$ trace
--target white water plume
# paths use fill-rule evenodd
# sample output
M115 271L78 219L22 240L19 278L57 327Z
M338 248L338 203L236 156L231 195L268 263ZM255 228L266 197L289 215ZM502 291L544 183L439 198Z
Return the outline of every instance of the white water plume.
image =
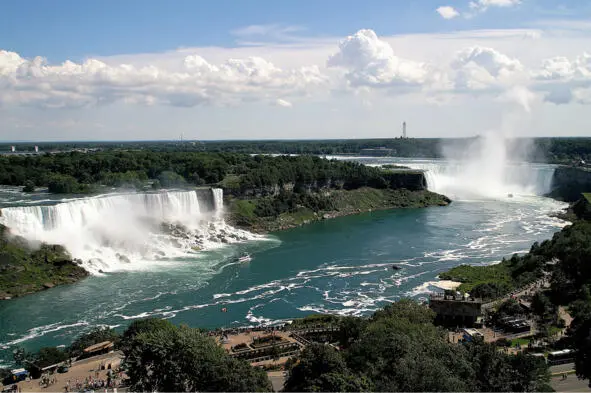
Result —
M85 198L49 206L29 206L4 208L0 219L4 225L8 226L13 234L21 236L30 241L64 245L72 256L81 260L84 267L91 272L144 269L155 262L191 255L195 256L196 252L218 247L224 243L232 243L256 238L253 234L228 226L223 219L223 193L221 189L191 191L166 191L155 193L142 193L111 195Z
M441 149L446 161L442 166L420 168L427 170L426 175L429 189L444 194L453 199L505 199L517 196L543 195L550 191L554 168L546 165L534 165L526 162L531 152L532 145L529 139L516 138L519 129L524 129L530 117L516 111L503 114L501 129L486 132L479 136L470 140L455 140L442 143ZM531 97L519 89L506 98L517 102L525 111L529 112Z

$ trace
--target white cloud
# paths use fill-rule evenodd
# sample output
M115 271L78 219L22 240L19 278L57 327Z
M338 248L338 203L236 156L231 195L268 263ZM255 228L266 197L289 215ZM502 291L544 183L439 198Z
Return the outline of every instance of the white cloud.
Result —
M379 39L373 30L360 30L354 35L348 37L339 44L339 51L328 58L327 66L345 70L345 78L352 87L364 86L369 87L405 87L424 84L429 77L430 69L426 64L410 60L403 59L395 55L391 46L386 42Z
M521 0L479 0L475 1L471 1L468 6L473 10L478 12L482 12L486 11L489 7L512 7L521 4Z
M275 102L277 106L285 107L286 108L290 108L292 107L292 103L288 101L281 99L277 99Z
M460 14L454 7L450 6L441 6L436 9L436 10L439 14L439 15L445 19L452 19L460 15Z
M465 18L471 18L479 14L486 12L489 8L493 7L502 8L508 8L516 6L521 4L523 0L477 0L468 2L469 9L470 10L462 13Z
M231 47L184 48L170 52L123 55L52 64L41 58L25 58L14 52L0 51L0 127L3 139L21 139L44 135L48 138L94 138L150 138L177 137L180 132L200 138L323 137L390 136L392 125L407 120L418 136L473 135L475 123L491 129L509 104L531 109L537 122L532 133L549 135L561 132L560 123L568 122L569 134L586 135L586 105L591 105L591 57L582 51L588 48L589 30L534 25L535 29L499 29L379 36L373 30L362 30L344 39L326 37L295 43ZM268 37L270 33L262 28L251 27L239 37ZM269 105L287 109L293 104L294 110L268 110ZM92 127L94 123L104 124L103 128Z
M190 107L203 104L224 105L263 100L276 95L289 96L307 95L316 88L325 84L326 80L317 67L312 66L293 69L282 69L259 57L250 57L242 59L229 59L218 65L211 64L198 55L185 56L181 71L172 71L148 65L139 67L126 64L111 66L99 60L90 59L80 64L68 61L56 66L48 65L45 59L38 57L32 60L27 60L12 52L0 51L0 103L10 104L39 105L45 107L72 107L103 104L119 101L151 105L162 104L183 107Z
M519 60L510 57L491 48L476 46L478 47L467 48L457 53L451 65L456 70L455 81L455 86L459 89L484 89L514 82L516 77L523 71L523 67Z
M580 104L590 104L589 88L591 87L591 55L584 53L571 60L562 56L555 57L544 60L540 69L531 72L532 77L537 81L536 88L546 93L545 100L555 104L567 104L574 101Z

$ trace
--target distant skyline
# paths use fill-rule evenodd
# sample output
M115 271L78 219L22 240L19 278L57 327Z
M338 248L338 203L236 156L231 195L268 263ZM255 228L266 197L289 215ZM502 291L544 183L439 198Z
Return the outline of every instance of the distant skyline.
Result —
M591 3L574 0L499 0L401 1L375 0L364 3L345 0L301 1L228 1L206 2L183 0L167 2L130 0L91 2L64 0L56 1L4 0L0 28L0 141L176 140L182 135L190 140L391 138L402 135L402 122L406 120L408 137L467 137L494 131L513 136L591 136L591 7Z

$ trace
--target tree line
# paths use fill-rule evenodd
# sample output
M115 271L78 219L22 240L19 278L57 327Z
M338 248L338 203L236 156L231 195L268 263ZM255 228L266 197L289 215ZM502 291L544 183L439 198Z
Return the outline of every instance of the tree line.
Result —
M126 151L107 151L87 154L78 152L32 156L0 156L0 184L26 186L28 190L35 187L47 186L50 192L61 193L89 192L94 185L143 187L149 179L157 186L167 187L186 185L221 185L226 188L240 192L253 189L260 190L291 184L296 192L312 188L331 187L353 189L365 186L380 188L389 187L385 171L356 163L324 159L314 156L253 156L245 154L224 153Z
M256 140L234 141L144 141L116 142L53 142L19 144L18 150L33 152L35 144L43 151L58 151L72 149L99 149L108 151L127 150L205 152L217 152L255 154L308 154L321 155L344 154L360 154L363 149L375 149L382 148L391 149L390 155L401 157L442 158L442 144L469 145L474 138L453 139L449 138L397 138L326 140ZM524 151L529 153L528 159L536 162L567 163L577 160L591 160L591 138L580 137L574 138L553 137L551 138L517 138L509 145L510 155L521 158ZM0 151L10 151L10 144L0 144Z

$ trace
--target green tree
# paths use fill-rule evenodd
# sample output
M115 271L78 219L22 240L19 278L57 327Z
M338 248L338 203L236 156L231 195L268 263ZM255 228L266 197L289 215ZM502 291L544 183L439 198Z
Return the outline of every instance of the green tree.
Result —
M27 180L24 184L23 190L22 191L27 193L34 192L35 190L35 184L33 181L29 180Z
M186 184L185 179L180 175L172 171L164 171L158 176L158 180L161 186L166 188L171 187L176 187L181 186Z
M107 341L111 341L118 344L119 336L112 328L97 327L86 333L83 334L74 340L69 349L72 356L79 356L83 354L83 350L88 347L92 345Z
M39 350L35 356L35 363L40 367L45 367L59 363L64 361L68 359L69 357L67 352L55 347L44 347Z
M137 335L141 333L147 333L159 330L160 329L167 329L172 327L174 325L169 321L164 319L156 318L147 318L145 319L134 320L127 328L122 335L120 341L120 345L121 349L125 351L130 348L132 342Z
M271 386L266 374L263 370L253 368L246 362L229 357L221 347L211 338L205 335L201 331L184 326L179 327L168 326L162 328L140 333L135 336L125 354L132 391L180 391L184 392L199 391L271 391Z
M541 292L536 292L532 298L531 307L533 312L542 320L546 320L556 315L556 309L549 298L545 294Z
M589 380L589 386L591 389L591 314L581 315L574 320L569 331L569 336L572 342L573 346L577 349L575 361L575 367L576 373L579 378L583 378Z
M300 356L299 361L290 371L284 387L284 391L300 392L332 392L341 391L348 392L365 391L369 390L369 383L363 378L358 378L351 374L344 360L338 351L328 345L318 344L313 344L306 347Z

